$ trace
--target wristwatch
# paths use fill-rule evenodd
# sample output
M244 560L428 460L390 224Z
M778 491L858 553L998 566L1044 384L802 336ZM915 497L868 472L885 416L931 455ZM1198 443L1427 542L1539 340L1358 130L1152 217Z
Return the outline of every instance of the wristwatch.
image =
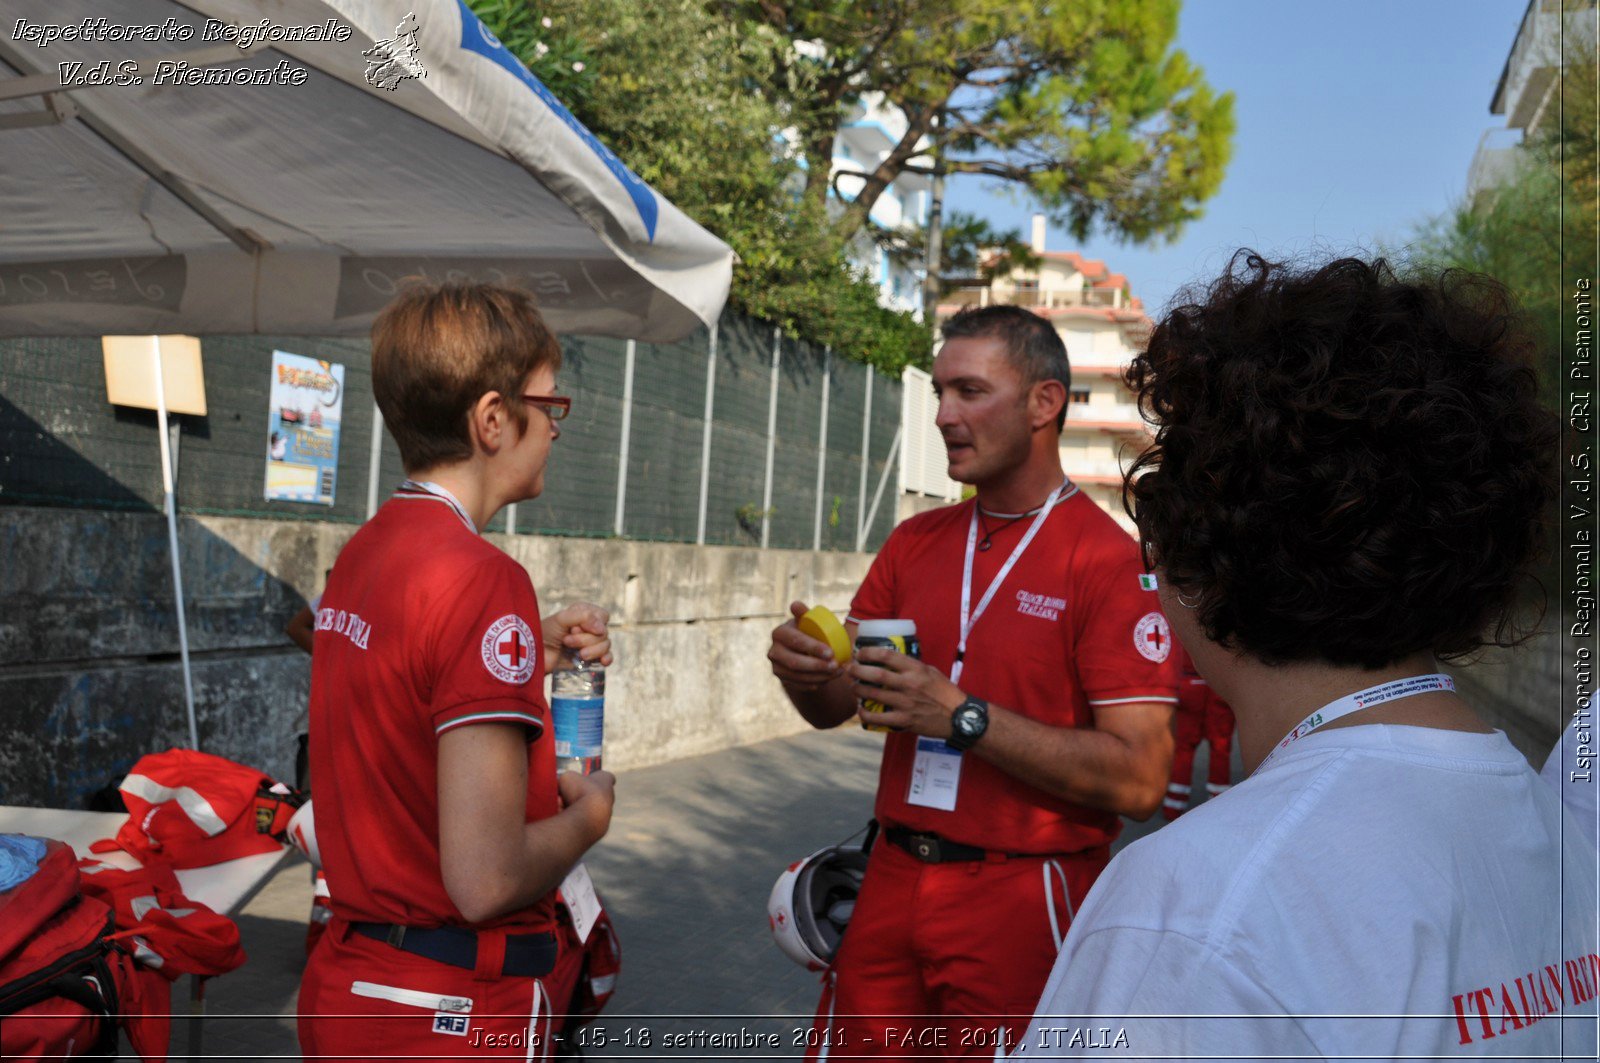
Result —
M951 736L945 741L948 747L959 752L969 749L985 734L989 723L989 705L981 699L970 695L952 712L951 723Z

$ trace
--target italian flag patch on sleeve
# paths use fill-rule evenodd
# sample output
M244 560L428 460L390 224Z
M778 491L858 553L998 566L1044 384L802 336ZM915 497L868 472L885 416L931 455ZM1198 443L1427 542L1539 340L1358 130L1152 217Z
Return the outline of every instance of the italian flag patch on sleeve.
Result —
M1153 591L1157 590L1157 577L1152 573L1143 573L1139 575L1139 584L1142 590L1149 591Z

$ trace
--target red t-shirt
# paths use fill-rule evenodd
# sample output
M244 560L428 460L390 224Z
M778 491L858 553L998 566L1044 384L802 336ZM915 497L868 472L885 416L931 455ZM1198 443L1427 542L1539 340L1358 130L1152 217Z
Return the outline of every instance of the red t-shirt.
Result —
M1093 728L1095 712L1115 713L1118 704L1155 701L1176 703L1177 680L1170 630L1154 592L1144 589L1138 545L1106 514L1076 489L1058 503L970 631L959 686L969 694L1055 727ZM916 734L887 734L875 811L880 823L933 832L949 840L1000 852L1066 853L1110 843L1121 829L1117 815L1068 803L1013 778L976 754L963 755L955 811L942 811L906 801L917 745ZM922 661L950 675L959 641L962 572L974 500L911 517L895 529L884 545L852 603L851 620L903 618L916 621ZM1031 524L1031 517L996 531L990 551L974 551L972 610Z
M454 727L490 722L522 724L530 741L526 821L548 818L558 811L554 749L544 695L539 606L529 576L516 562L477 535L448 501L419 492L402 492L387 502L342 550L317 612L310 705L310 753L319 846L336 916L353 921L385 922L417 927L468 925L445 891L440 870L437 738ZM553 896L482 925L544 930L554 928Z

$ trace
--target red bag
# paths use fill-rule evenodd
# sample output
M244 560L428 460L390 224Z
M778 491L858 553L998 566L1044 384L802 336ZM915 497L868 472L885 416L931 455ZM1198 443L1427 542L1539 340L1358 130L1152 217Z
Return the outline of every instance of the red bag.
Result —
M558 1037L570 1041L577 1029L593 1021L607 1005L614 992L621 962L620 942L608 913L602 907L586 943L580 940L565 903L558 898L557 906L558 928L561 950L556 966L545 980L556 1019L555 1032Z
M97 1056L114 1059L117 1051L117 1016L128 1004L120 996L135 980L131 959L106 939L113 927L112 910L100 901L80 895L75 855L69 845L46 839L45 854L33 876L0 894L0 1056L62 1058Z
M78 863L82 891L112 908L117 929L116 938L124 940L141 966L155 970L168 981L175 981L182 973L207 977L232 972L246 961L236 922L185 896L169 865L157 863L129 870L118 869L91 859Z
M257 770L217 756L183 748L142 756L119 786L130 816L114 838L93 843L92 852L124 849L143 863L165 862L176 868L201 867L279 849L290 817L303 801L303 796Z

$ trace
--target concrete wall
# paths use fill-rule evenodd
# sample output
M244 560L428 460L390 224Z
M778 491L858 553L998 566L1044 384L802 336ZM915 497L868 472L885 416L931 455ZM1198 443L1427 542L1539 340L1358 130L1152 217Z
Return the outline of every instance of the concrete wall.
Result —
M0 515L0 803L79 807L90 792L121 777L140 754L187 743L164 520L156 515L8 506ZM580 597L612 609L618 664L608 679L606 764L624 770L804 730L766 669L767 636L794 597L844 609L871 560L870 555L600 540L490 536L529 570L546 610ZM315 593L353 525L184 516L179 525L201 747L291 778L295 734L304 728L310 661L282 636L283 624Z

